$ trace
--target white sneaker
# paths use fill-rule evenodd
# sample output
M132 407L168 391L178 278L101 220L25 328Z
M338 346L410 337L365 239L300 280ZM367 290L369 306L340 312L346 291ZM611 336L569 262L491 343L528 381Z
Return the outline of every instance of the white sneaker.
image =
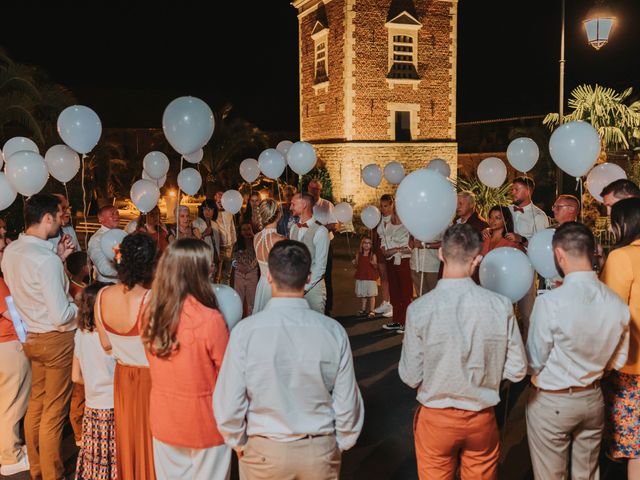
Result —
M388 318L393 317L393 309L391 305L389 303L389 308L387 312L383 313L382 317L386 317Z
M386 301L383 301L380 305L380 306L375 309L374 312L378 314L383 314L387 312L392 309L392 307L390 303Z
M15 475L15 474L26 471L29 471L30 466L27 453L26 448L22 448L23 454L20 460L16 464L2 465L0 468L0 475L7 476Z

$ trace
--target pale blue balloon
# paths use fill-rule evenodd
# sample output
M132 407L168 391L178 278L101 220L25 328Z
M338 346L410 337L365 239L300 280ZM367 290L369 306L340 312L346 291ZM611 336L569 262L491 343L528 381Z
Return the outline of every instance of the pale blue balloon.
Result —
M57 130L64 143L72 149L81 154L85 154L91 151L96 145L100 139L102 128L101 122L97 114L91 108L81 105L76 105L65 108L60 114L57 121Z
M213 134L215 122L212 110L205 102L198 98L186 96L175 99L169 103L163 114L162 125L165 136L173 148L182 155L188 155L196 152L207 144Z
M243 310L242 300L236 291L232 288L226 285L220 284L212 284L219 310L221 312L230 332L242 318Z
M600 137L596 129L590 123L583 121L572 121L558 127L553 133L550 139L549 146L551 157L558 167L568 174L576 178L581 177L587 173L595 163L599 157L601 146Z
M315 167L317 160L316 152L313 146L309 143L300 141L290 145L286 154L287 162L291 169L296 173L300 175L304 175L310 171ZM279 144L280 150L284 148Z
M286 167L286 163L282 154L275 149L270 148L265 150L259 155L258 162L261 172L267 177L275 180L281 176Z
M535 270L544 278L555 278L560 276L555 265L552 243L553 237L555 233L555 229L545 229L535 234L529 242L527 253Z
M523 252L515 248L509 247L502 247L490 251L483 259L479 267L479 276L481 285L485 288L508 297L514 304L525 296L533 284L534 272L533 268L529 259Z

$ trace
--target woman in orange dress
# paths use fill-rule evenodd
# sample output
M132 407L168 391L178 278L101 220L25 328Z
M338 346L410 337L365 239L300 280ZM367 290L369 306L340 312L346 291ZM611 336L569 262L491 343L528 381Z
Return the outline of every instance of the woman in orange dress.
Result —
M119 478L130 480L155 480L153 445L149 420L149 402L151 387L151 379L147 357L140 336L141 320L153 275L157 256L156 242L148 234L139 232L126 236L120 246L116 264L120 283L100 290L95 307L96 325L104 350L112 353L116 360L114 379L114 407L117 467Z

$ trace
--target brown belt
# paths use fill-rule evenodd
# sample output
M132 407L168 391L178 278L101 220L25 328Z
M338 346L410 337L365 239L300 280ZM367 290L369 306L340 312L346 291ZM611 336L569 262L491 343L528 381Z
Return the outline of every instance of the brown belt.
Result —
M591 384L587 386L581 386L571 387L563 389L557 390L550 390L541 388L536 386L532 384L532 387L538 391L546 393L563 394L579 392L590 390L594 390L600 387L600 380L597 380Z

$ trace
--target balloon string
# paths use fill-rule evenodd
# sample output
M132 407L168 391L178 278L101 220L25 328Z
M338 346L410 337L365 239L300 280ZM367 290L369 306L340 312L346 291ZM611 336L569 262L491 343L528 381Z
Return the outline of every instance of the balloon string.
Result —
M83 202L83 216L85 235L84 241L85 247L85 251L88 251L88 236L87 213L87 204L85 182L85 165L87 154L82 154L81 164L82 168L81 177L81 183ZM66 182L65 187L66 189Z
M580 192L580 213L581 223L584 223L583 199L583 182L582 177L581 177L577 179L579 184Z
M65 191L65 195L67 200L67 202L70 206L70 201L69 196L67 184L66 182L63 182L64 187ZM73 217L70 215L71 226L73 226Z
M175 217L176 215L176 240L178 240L180 231L179 230L179 214L181 198L181 189L179 184L178 183L178 188L177 203ZM179 175L183 168L183 166L184 156L181 156L180 167Z
M279 205L280 215L283 216L284 214L283 210L282 203L281 193L279 185L279 178L276 178L276 186L278 194L279 201Z

